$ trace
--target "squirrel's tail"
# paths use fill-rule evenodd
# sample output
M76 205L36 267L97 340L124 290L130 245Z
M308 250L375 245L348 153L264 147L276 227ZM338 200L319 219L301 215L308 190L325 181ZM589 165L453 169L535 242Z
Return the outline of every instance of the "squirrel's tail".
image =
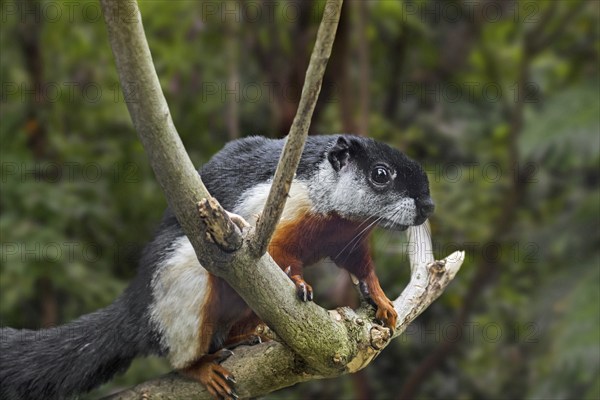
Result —
M66 325L37 331L0 328L0 399L61 399L70 397L78 393L84 393L107 381L117 373L125 371L134 357L147 354L154 351L152 334L146 318L129 311L122 297L108 307L86 315Z

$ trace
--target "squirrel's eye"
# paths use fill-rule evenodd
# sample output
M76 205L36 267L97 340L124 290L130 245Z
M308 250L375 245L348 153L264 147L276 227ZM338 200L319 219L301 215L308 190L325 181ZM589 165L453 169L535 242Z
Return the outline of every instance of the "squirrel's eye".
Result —
M371 179L376 183L381 185L386 184L390 181L391 177L390 171L385 167L381 166L376 166L372 171L371 175Z

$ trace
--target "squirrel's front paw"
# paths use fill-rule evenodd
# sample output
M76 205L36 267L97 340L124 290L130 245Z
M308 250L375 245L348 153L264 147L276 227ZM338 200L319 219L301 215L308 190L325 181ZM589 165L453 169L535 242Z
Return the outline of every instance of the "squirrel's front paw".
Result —
M291 268L288 267L285 272L290 278L296 287L297 297L304 302L313 300L313 290L311 286L303 279L301 275L290 275Z
M395 329L398 316L392 302L386 297L377 280L373 284L373 280L369 281L365 280L359 280L358 283L359 292L364 301L365 301L376 308L376 319L382 322L382 324L392 330L392 333ZM370 283L371 289L369 286Z
M376 318L382 321L385 326L389 328L393 332L396 327L397 318L398 316L396 311L393 306L392 302L388 300L383 304L378 304L377 307Z
M313 300L313 290L311 286L307 283L298 275L291 277L291 278L294 283L296 287L297 297L298 295L299 299L305 302Z

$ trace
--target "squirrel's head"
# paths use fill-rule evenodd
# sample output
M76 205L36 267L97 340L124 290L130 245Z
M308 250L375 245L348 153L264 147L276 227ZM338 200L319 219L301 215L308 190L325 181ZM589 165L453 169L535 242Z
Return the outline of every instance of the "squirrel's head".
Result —
M361 220L368 219L386 228L397 230L404 230L409 226L420 225L433 213L434 204L430 196L428 179L422 167L401 152L387 145L368 138L346 135L338 137L328 150L326 160L322 163L318 173L320 204L327 208L321 211L334 212L345 218Z

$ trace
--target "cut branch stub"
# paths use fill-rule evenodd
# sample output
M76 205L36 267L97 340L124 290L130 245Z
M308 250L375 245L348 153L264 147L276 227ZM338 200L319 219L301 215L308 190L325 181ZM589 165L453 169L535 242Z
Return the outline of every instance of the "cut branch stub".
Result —
M437 260L429 264L429 271L433 274L442 275L445 271L446 260Z
M211 241L224 251L230 253L236 251L242 246L243 240L241 229L248 225L241 217L229 213L223 209L215 198L211 197L202 199L197 205L201 220L205 224L206 228L207 239Z
M391 338L391 329L378 325L373 325L370 331L371 345L374 349L379 350L383 349L388 343Z

